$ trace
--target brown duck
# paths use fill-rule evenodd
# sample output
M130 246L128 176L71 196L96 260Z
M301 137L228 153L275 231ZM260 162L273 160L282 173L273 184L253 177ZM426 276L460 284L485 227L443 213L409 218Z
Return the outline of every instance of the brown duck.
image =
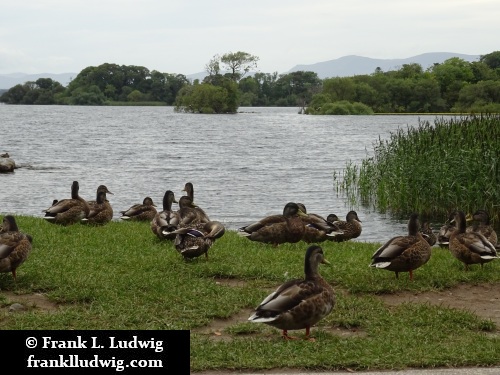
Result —
M265 217L258 221L238 229L238 234L253 241L271 244L274 246L284 243L298 243L302 238L305 231L305 226L300 216L306 215L302 212L297 204L293 202L290 202L285 205L282 215L273 215Z
M329 239L335 242L341 242L356 238L360 236L362 229L361 221L356 212L352 210L347 213L345 221L341 220L335 221L332 222L338 227L338 229L344 233L338 234L330 238ZM330 216L330 219L333 220L333 217Z
M0 233L0 272L4 273L11 272L14 279L15 280L17 276L16 273L17 268L26 261L32 249L32 238L31 236L20 231L17 225L15 218L11 215L6 215L3 219L2 229Z
M491 242L487 240L485 236L477 232L466 232L466 217L463 211L457 210L459 211L455 211L453 220L456 224L457 230L452 233L449 242L449 249L452 255L465 265L465 270L469 270L469 265L474 264L480 264L483 268L483 264L490 262L498 257L495 247Z
M163 200L163 210L158 212L152 220L150 224L151 229L153 233L161 240L168 239L172 240L176 238L176 234L172 234L173 231L176 230L179 223L179 217L178 212L172 210L172 203L178 203L172 190L167 190L164 195Z
M248 321L264 323L282 330L283 339L292 339L296 338L288 335L288 330L295 330L306 329L305 338L313 342L315 340L309 336L311 327L330 314L336 303L336 298L333 288L323 279L318 270L320 264L330 264L325 258L321 247L317 245L311 245L306 251L304 265L305 278L287 281L266 297L256 309L254 314L249 317Z
M485 236L495 247L497 244L497 234L490 222L490 215L486 210L480 209L475 212L472 216L473 224L466 228L466 232L478 232Z
M433 230L432 229L429 222L423 222L421 227L420 230L421 233L424 238L429 244L431 246L435 245L437 241L437 237Z
M152 198L146 196L143 200L142 204L138 203L133 205L126 210L120 211L121 215L120 219L128 221L151 221L157 213L156 206L153 202Z
M302 240L307 243L320 243L337 235L344 234L334 223L328 221L320 215L312 213L307 213L306 206L302 203L297 203L300 209L305 215L300 217L304 223L305 227L304 236L303 234Z
M184 187L182 191L186 192L186 196L190 198L192 203L192 211L190 215L180 220L182 224L196 223L200 222L201 223L206 223L210 221L210 218L202 208L195 204L194 191L194 187L191 182L187 182Z
M177 235L174 241L174 245L177 251L182 255L184 259L190 259L198 257L204 254L207 260L208 258L208 250L210 249L217 239L223 236L225 232L225 228L223 224L217 221L212 221L205 223L197 223L185 226L179 225L179 228L170 233Z
M431 256L431 246L423 237L419 231L418 213L412 213L408 222L408 235L404 236L397 236L392 238L376 250L372 257L371 267L379 268L394 272L397 279L400 272L409 272L410 280L413 280L413 271L427 263Z
M89 214L86 218L82 219L82 223L86 223L94 225L103 225L108 223L112 220L113 216L113 209L110 203L107 199L107 194L113 194L105 185L101 185L97 187L96 196L96 200L87 201L90 209Z
M79 185L78 181L73 181L71 189L71 198L59 200L53 200L53 205L47 209L42 211L45 212L44 219L51 223L66 225L74 224L80 222L82 219L87 218L90 212L90 208L88 202L79 195Z

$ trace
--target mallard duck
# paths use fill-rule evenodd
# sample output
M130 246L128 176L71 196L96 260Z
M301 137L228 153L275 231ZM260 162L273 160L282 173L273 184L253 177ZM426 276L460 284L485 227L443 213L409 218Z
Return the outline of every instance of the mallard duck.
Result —
M420 232L424 238L429 244L431 246L435 245L437 241L437 237L433 230L432 229L429 222L425 221L427 222L423 222L421 228L420 227Z
M225 232L225 228L223 224L217 221L211 221L206 223L197 223L180 227L169 234L175 234L174 246L179 253L186 259L196 258L204 254L208 260L208 251L217 239L223 236Z
M497 234L490 222L490 215L486 210L480 209L475 212L472 216L472 220L474 221L472 225L466 228L466 232L470 232L473 231L478 232L484 235L488 240L490 242L495 246L497 245Z
M8 153L5 153L0 155L0 173L13 172L17 167L14 160L12 159Z
M449 242L450 237L452 232L456 230L455 222L453 222L453 214L452 212L449 216L448 220L440 227L437 237L437 243L440 247L444 248L448 248Z
M187 182L184 187L182 191L186 192L187 197L191 198L192 206L194 210L192 214L196 213L196 217L191 215L183 219L181 219L181 223L184 224L199 222L205 223L210 221L210 219L206 212L202 208L195 204L194 193L194 187L191 182Z
M333 221L333 222L338 228L338 229L344 233L328 238L332 241L337 242L341 242L356 238L360 236L362 229L361 221L356 212L352 210L347 213L345 221L341 220ZM329 218L332 219L332 217Z
M176 238L176 234L170 233L176 229L179 223L179 215L177 211L172 211L172 203L178 203L172 190L167 190L164 195L163 200L163 210L158 212L152 220L150 224L151 229L154 234L160 239L170 239L172 240Z
M142 204L138 203L133 205L126 210L120 211L121 215L120 219L130 221L151 221L157 213L156 206L153 201L151 197L144 197Z
M15 218L11 215L6 215L3 219L2 230L0 233L0 272L4 273L7 272L11 272L15 281L16 279L16 271L18 267L26 261L32 249L32 237L29 235L19 231Z
M94 225L103 225L111 221L113 217L113 210L111 205L107 199L107 194L113 194L105 185L101 185L97 188L96 195L96 200L92 200L88 202L90 209L89 214L87 218L82 219L82 222Z
M305 338L309 340L314 341L310 336L310 328L331 313L336 301L334 290L321 276L318 270L319 264L330 264L325 258L321 247L317 245L312 245L306 249L304 265L305 278L292 280L285 282L265 298L256 309L254 314L249 317L248 321L264 323L282 330L283 339L295 339L287 334L289 330L295 330L306 329Z
M392 238L376 250L372 257L372 261L369 267L375 267L395 272L396 278L400 272L409 272L410 280L413 280L413 271L427 263L431 256L431 246L423 237L419 231L418 213L412 213L408 222L408 235L404 236L397 236Z
M452 211L449 215L447 220L441 227L438 233L437 238L437 243L440 247L444 248L448 248L449 244L449 240L453 232L457 230L456 223L454 219L455 211ZM467 223L473 219L468 213L465 218Z
M462 211L458 210L454 212L454 218L453 220L456 224L457 230L451 233L448 247L452 255L465 265L465 270L469 270L469 265L474 264L480 264L483 268L483 264L489 262L498 257L495 247L492 243L487 240L485 236L477 232L466 232L466 214Z
M323 242L329 238L343 233L336 225L328 221L320 215L312 213L307 213L306 206L302 203L297 203L300 209L305 215L300 217L304 223L305 227L304 236L303 234L302 240L307 243L318 243Z
M52 206L41 212L45 212L44 219L51 223L63 225L71 225L80 222L82 219L87 218L90 212L90 208L88 202L79 195L79 185L78 181L73 181L71 189L71 198L59 200L54 200Z
M209 217L191 200L193 199L186 195L180 198L178 203L179 205L179 209L177 213L179 217L179 225L185 226L188 225L193 225L199 223L205 223L210 222Z
M268 216L258 221L238 229L238 234L253 241L271 244L274 246L284 243L298 243L302 238L305 231L305 226L300 217L305 215L300 209L298 205L294 202L290 202L285 205L282 215L274 215Z

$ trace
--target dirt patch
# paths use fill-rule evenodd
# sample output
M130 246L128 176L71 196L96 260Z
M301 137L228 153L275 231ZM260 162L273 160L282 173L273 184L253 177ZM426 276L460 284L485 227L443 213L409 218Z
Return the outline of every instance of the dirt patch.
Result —
M426 303L464 310L468 311L482 318L493 321L500 328L500 283L494 284L489 284L471 285L465 284L443 291L437 291L417 293L409 292L401 292L393 294L382 295L378 296L388 305L397 305L404 302Z
M3 308L8 310L10 312L19 312L32 310L34 309L42 311L54 311L58 309L58 305L50 301L46 295L40 293L28 294L17 294L12 292L6 291L1 291L0 296L6 297L7 301Z
M408 302L415 303L427 303L440 306L459 309L468 311L484 319L493 321L497 327L500 327L500 283L494 284L469 285L465 284L443 291L417 292L419 293L406 291L392 294L379 295L378 298L382 299L385 304L393 306ZM206 326L192 330L194 332L209 335L211 339L218 341L220 340L227 341L231 340L231 335L224 331L226 328L239 323L245 322L249 316L253 313L253 309L244 309L227 319L216 319ZM341 336L361 336L366 333L361 330L352 330L336 327L321 327L331 333ZM216 283L231 286L242 286L246 283L233 279L218 279Z

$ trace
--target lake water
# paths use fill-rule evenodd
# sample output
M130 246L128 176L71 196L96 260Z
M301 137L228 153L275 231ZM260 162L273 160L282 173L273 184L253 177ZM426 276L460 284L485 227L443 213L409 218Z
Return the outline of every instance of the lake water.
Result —
M332 212L343 218L350 209L355 209L363 223L363 232L357 241L382 242L397 234L406 233L406 222L394 220L367 207L349 207L344 198L337 195L333 178L334 172L341 172L348 161L358 164L365 158L373 155L373 145L379 138L386 139L400 127L417 126L420 119L433 122L436 116L311 116L298 114L298 108L240 108L236 115L207 115L175 113L172 107L105 107L0 105L0 153L8 152L20 167L10 174L0 174L0 214L18 214L42 217L42 210L50 206L53 199L69 198L72 181L79 180L80 195L86 199L95 199L97 185L104 184L115 194L107 196L115 211L114 219L119 221L119 212L149 196L161 210L164 192L171 189L179 199L185 183L189 181L194 185L195 202L206 211L212 219L222 221L228 229L234 229L268 215L281 213L285 204L290 201L303 202L309 212L326 216Z

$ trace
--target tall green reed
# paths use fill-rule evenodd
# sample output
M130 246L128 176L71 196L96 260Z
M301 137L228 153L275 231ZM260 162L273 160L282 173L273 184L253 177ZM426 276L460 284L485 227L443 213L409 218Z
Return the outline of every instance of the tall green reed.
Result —
M398 217L403 217L416 210L425 216L446 219L449 212L457 208L470 212L480 208L488 210L493 221L498 221L500 217L500 192L499 188L500 176L500 114L487 114L455 117L449 118L437 117L432 125L429 121L420 121L417 127L400 128L386 140L379 139L374 146L374 156L363 160L359 166L349 161L341 176L336 179L337 191L347 195L351 204L358 202L364 205L370 205L382 212L388 212Z

